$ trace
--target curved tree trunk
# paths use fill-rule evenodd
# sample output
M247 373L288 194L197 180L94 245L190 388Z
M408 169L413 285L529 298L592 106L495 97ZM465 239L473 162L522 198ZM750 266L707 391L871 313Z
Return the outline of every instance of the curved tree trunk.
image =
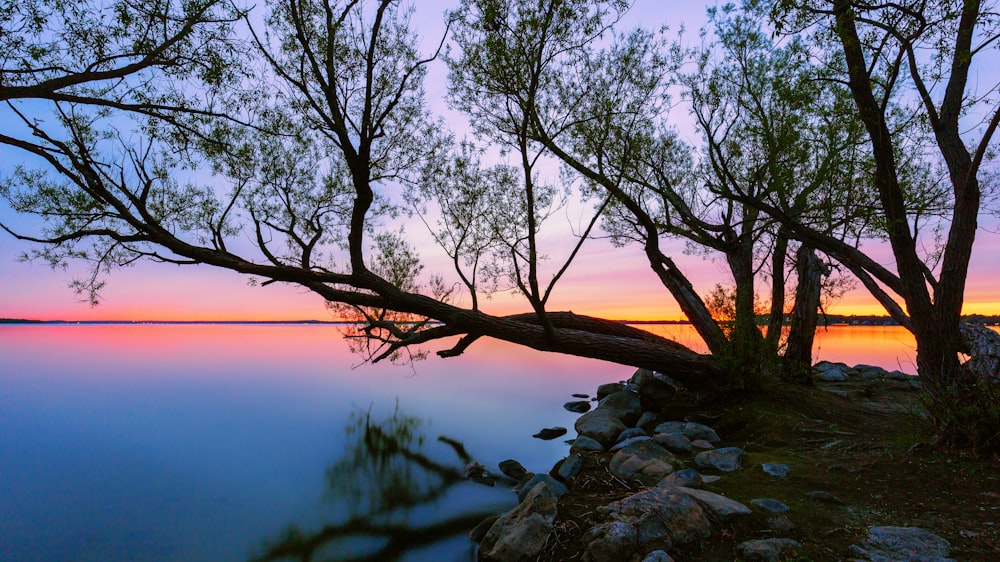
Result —
M820 302L822 278L829 272L810 246L803 245L796 251L796 271L798 279L794 307L792 311L786 350L783 359L783 374L787 373L792 378L799 378L798 374L807 373L812 364L812 352L814 337L818 322L818 311Z

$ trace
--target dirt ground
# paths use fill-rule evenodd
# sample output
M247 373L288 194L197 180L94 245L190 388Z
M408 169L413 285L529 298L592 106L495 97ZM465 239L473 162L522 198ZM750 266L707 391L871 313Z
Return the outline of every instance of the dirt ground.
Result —
M929 431L918 391L887 388L884 382L838 385L836 389L850 393L845 398L819 386L780 387L736 405L716 406L679 401L663 406L663 420L685 419L713 426L723 439L721 446L739 446L748 453L742 468L703 488L749 505L752 498L775 498L791 506L786 514L795 527L787 532L771 531L766 520L774 516L753 508L754 513L717 527L711 538L700 543L667 549L678 562L715 562L735 559L735 545L750 539L785 537L798 540L804 546L788 555L786 560L851 560L849 546L863 538L871 525L919 526L945 538L952 544L951 557L961 561L1000 561L1000 460L925 446ZM585 455L585 469L560 503L556 529L541 559L555 561L580 559L584 545L579 540L596 508L642 489L640 484L619 479L606 470L610 453ZM791 472L784 478L769 477L760 467L765 461L789 464ZM821 489L845 501L843 506L809 500L807 493ZM682 456L686 466L693 466L690 456Z

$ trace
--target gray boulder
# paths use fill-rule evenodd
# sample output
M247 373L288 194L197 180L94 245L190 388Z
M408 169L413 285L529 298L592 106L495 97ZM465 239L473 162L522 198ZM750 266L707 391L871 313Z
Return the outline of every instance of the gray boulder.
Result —
M630 444L618 451L612 458L609 464L609 468L612 473L623 478L638 481L646 485L654 485L674 470L672 463L676 461L675 457L668 451L647 438L646 440Z
M576 420L574 427L579 434L589 436L601 444L605 448L609 447L615 443L619 434L626 428L625 424L608 410L600 407L592 411L582 415Z
M581 435L572 441L570 450L575 453L584 452L602 452L605 450L601 443L590 437L585 435Z
M772 513L782 513L787 511L790 509L788 505L778 500L771 498L759 498L750 500L751 505Z
M713 518L718 521L725 521L735 516L746 515L752 514L748 507L741 503L716 493L698 489L683 487L678 487L679 490L694 498L702 507L706 509Z
M840 382L848 380L849 374L853 369L842 363L834 363L826 361L822 361L813 366L815 377L818 380L826 382Z
M689 495L682 492L675 488L663 487L653 487L598 509L598 513L606 515L612 520L630 523L636 528L638 545L640 550L658 541L662 541L661 546L667 548L676 544L686 544L709 537L711 533L711 523L704 509Z
M639 418L643 412L640 400L638 395L627 390L623 390L609 395L601 400L598 405L596 410L604 410L609 412L620 420L627 426L633 426Z
M788 473L790 469L787 464L779 463L763 463L762 469L767 475L778 477L785 477Z
M513 459L509 459L500 462L498 466L501 473L516 481L520 481L527 474L527 470L517 461Z
M613 446L610 449L611 452L617 451L632 444L644 441L651 441L652 438L646 435L635 436L621 439Z
M622 391L625 387L623 383L607 383L599 386L596 393L598 401L607 396L616 392Z
M653 438L657 443L671 451L677 453L686 453L691 451L692 447L691 442L688 437L681 432L675 432L671 433L656 433Z
M568 411L576 413L585 413L591 410L591 402L584 400L580 400L578 401L573 401L565 403L563 407Z
M674 560L669 554L662 550L656 550L649 553L646 557L642 559L642 562L674 562Z
M629 560L636 554L638 546L636 526L622 521L613 521L593 527L585 533L583 540L587 545L582 558L583 562L601 562L617 560Z
M642 429L638 427L634 427L624 430L617 438L619 443L625 440L633 437L642 436L648 436L648 434Z
M751 540L740 543L737 547L737 553L741 559L746 560L774 562L779 560L782 552L787 549L792 548L798 548L802 545L795 540L784 538L770 538L772 539Z
M668 376L646 369L638 369L629 382L636 386L641 401L645 404L651 407L658 405L667 400L673 398L677 391L673 380Z
M560 461L557 471L557 477L564 481L574 478L582 471L582 459L576 454L571 454Z
M701 439L713 443L717 443L721 440L715 430L708 426L696 422L670 421L656 426L655 433L673 433L678 432L682 433L692 441Z
M865 560L872 562L941 562L954 561L948 557L951 546L948 541L924 529L916 527L874 526L868 528L868 537L857 544L851 545L851 551Z
M480 545L480 560L488 562L526 562L536 560L554 527L553 523L557 510L557 499L552 496L547 483L540 483L532 489L518 506L499 517L486 533Z
M544 428L537 433L532 436L536 438L544 440L551 440L562 436L567 433L567 429L563 427L554 427L552 428Z
M653 423L656 419L657 415L649 411L645 411L636 422L636 428L644 428L649 425Z
M700 488L704 482L702 475L693 469L685 469L669 474L660 481L656 486L668 486L694 488Z
M529 479L515 488L519 502L523 502L534 488L545 485L539 493L547 494L556 499L568 492L568 488L563 484L548 474L535 474Z
M712 468L724 472L731 472L737 470L741 466L744 455L744 451L736 447L727 447L699 453L695 458L695 464L700 468Z

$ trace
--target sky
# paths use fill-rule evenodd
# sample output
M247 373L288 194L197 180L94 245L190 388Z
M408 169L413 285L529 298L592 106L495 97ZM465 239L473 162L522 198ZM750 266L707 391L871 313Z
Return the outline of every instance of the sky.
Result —
M48 320L336 320L318 296L288 285L253 286L240 274L208 267L142 263L112 273L102 294L102 303L93 308L68 288L69 281L85 272L76 265L67 270L51 270L44 262L18 262L18 255L31 247L0 231L0 317ZM615 248L605 240L588 241L577 261L557 287L548 309L621 319L683 319L682 313L650 269L639 247ZM1000 293L995 282L1000 276L1000 235L984 227L979 233L966 295L966 313L1000 314ZM683 24L690 31L698 29L704 22L705 3L669 0L638 0L624 21L626 25L658 26L665 23L675 30ZM673 242L666 247L698 289L704 291L729 278L723 263L683 254L683 244ZM443 28L441 14L452 2L419 2L414 21L426 44L434 43ZM863 289L850 292L826 311L833 314L880 314L884 312ZM500 314L523 312L529 307L503 292L484 304L485 310ZM439 104L446 87L446 73L440 68L431 73L425 86L431 105ZM448 266L428 245L417 248L428 264L428 273ZM891 253L884 247L869 244L866 248L881 262L891 267ZM0 168L7 169L20 158L11 149L0 151ZM20 225L31 224L22 217L16 217L0 203L0 218ZM679 115L676 122L684 135L686 116ZM578 222L579 216L554 217L567 222Z

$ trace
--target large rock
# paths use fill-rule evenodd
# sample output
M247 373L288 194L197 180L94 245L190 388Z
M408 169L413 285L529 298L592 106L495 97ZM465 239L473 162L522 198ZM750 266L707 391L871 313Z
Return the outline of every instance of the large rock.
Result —
M553 523L557 510L557 500L548 489L548 483L540 483L532 488L526 497L518 506L499 517L486 533L480 545L480 560L488 562L527 562L536 560L554 527Z
M780 558L783 551L790 548L798 548L802 545L795 540L784 538L770 538L772 539L751 540L740 543L737 547L737 553L742 560L777 562Z
M673 398L677 391L673 380L668 376L646 369L639 369L629 381L637 387L640 399L646 408L653 409L669 399Z
M603 452L605 449L600 442L586 435L581 435L572 441L570 450L575 453L586 452Z
M568 489L564 484L560 482L550 475L546 474L535 474L529 479L515 488L519 502L523 502L535 487L545 485L540 491L540 493L547 494L556 499L567 493Z
M702 475L693 469L684 469L670 474L658 482L657 486L665 486L695 488L700 488L704 482Z
M646 440L633 443L619 450L612 458L609 464L609 468L612 473L623 478L638 481L646 485L654 485L674 470L672 463L676 461L674 455L651 440Z
M681 432L674 432L670 433L656 433L653 438L657 443L671 451L677 453L686 453L691 451L692 447L690 439Z
M576 477L581 472L583 463L581 457L576 454L571 454L564 458L558 465L556 473L557 478L566 481Z
M736 447L727 447L699 453L695 458L695 464L700 468L713 468L722 472L731 472L737 470L741 466L744 455L744 451Z
M609 395L600 401L597 409L607 411L619 419L627 426L633 426L639 418L643 412L640 400L638 395L627 390L623 390Z
M867 538L857 544L851 545L852 552L870 562L939 562L954 561L948 557L951 546L948 541L924 529L916 527L871 526Z
M584 562L602 562L618 560L628 560L634 557L638 549L637 532L634 525L621 521L613 521L593 527L585 533L583 540L587 545L582 558Z
M680 487L677 489L692 497L700 504L718 521L725 521L734 516L747 515L751 514L751 510L743 504L719 494L703 490L685 487Z
M596 393L598 401L607 396L616 392L622 391L625 387L623 383L607 383L599 386Z
M584 413L588 412L591 408L591 402L584 400L580 400L578 401L573 401L565 403L563 407L568 411L576 413Z
M822 361L813 366L816 379L826 382L838 382L847 381L851 373L857 373L853 369L843 363L834 363L826 361Z
M674 560L669 554L662 550L656 550L649 553L646 557L642 559L642 562L674 562Z
M608 409L598 408L580 416L575 422L574 427L578 433L592 438L598 442L605 448L612 446L621 432L626 428L625 424Z
M667 434L680 432L693 441L701 439L715 444L721 440L715 430L708 426L695 422L673 421L669 421L656 426L654 433L665 433Z
M662 541L662 546L668 548L676 544L686 544L709 537L711 533L711 523L704 509L689 495L671 487L654 487L625 498L619 501L597 509L598 513L605 514L613 520L629 523L636 528L638 545L641 550L655 542Z

